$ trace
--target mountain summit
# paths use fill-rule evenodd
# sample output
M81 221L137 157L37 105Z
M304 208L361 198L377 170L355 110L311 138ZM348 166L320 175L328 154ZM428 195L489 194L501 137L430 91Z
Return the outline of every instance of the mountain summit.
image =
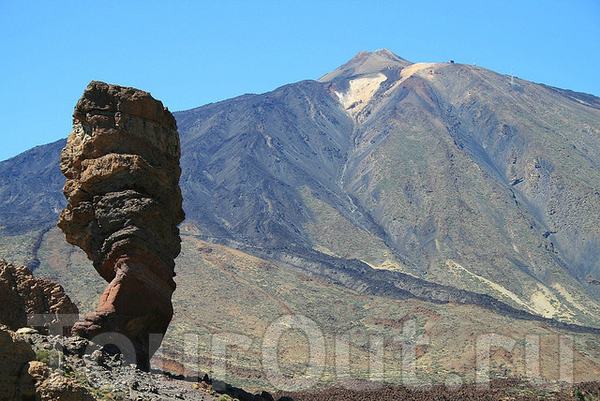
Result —
M400 57L386 49L381 49L373 52L361 51L353 58L348 62L320 78L318 82L326 82L338 79L345 79L353 77L381 72L385 70L398 70L411 64L410 62Z

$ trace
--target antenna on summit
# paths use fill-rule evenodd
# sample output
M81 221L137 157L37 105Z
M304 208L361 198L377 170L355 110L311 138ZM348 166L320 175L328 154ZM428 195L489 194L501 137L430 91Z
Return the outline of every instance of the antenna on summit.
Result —
M513 86L514 86L514 71L511 70L511 76L510 85Z

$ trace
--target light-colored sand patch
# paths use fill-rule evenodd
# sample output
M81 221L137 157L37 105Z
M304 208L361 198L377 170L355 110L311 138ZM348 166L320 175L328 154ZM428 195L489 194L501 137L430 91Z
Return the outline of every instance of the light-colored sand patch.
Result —
M265 135L265 139L268 147L272 149L273 149L272 142L272 137L268 135Z
M386 81L387 77L382 73L378 73L365 76L349 81L349 89L345 92L335 92L338 98L348 113L354 117L365 108L380 87L382 82ZM417 63L403 68L400 72L400 79L392 85L388 92L400 85L408 78L424 70L432 69L439 65L439 63ZM433 74L426 76L432 78Z
M487 279L483 277L471 272L458 263L450 259L446 260L446 264L449 268L466 273L489 287L495 291L508 298L520 305L525 307L531 311L538 312L531 307L518 297L516 294L502 286Z
M574 297L565 287L558 283L552 284L552 288L558 292L563 298L573 306L579 310L580 312L590 316L595 316L595 313L591 312L590 307L584 305L577 301ZM596 307L599 305L592 305Z
M400 272L414 277L418 277L406 269L404 265L394 260L387 259L379 265L374 264L364 260L360 260L375 269L384 270L388 270Z
M564 304L563 309L562 313L559 309L562 304L557 300L552 291L547 287L537 282L537 291L532 293L528 303L525 302L514 293L500 285L469 271L459 264L451 260L447 260L446 265L456 270L460 270L475 278L495 291L510 299L516 303L525 307L529 310L541 316L551 318L560 315L567 318L574 315Z
M391 91L400 85L406 80L412 76L424 70L430 69L433 70L437 66L441 64L437 63L416 63L404 68L400 72L400 79L391 86L389 90ZM433 72L432 74L425 75L431 80L434 76Z
M416 73L428 68L432 68L437 66L440 63L416 63L402 69L400 73L401 81L405 80Z
M327 255L335 257L340 257L340 256L336 254L331 250L328 248L317 244L312 247L315 249L315 250Z
M377 73L349 81L349 88L345 93L335 92L339 100L350 115L355 116L367 105L379 88L382 82L388 79L383 73Z
M558 309L550 302L554 298L552 294L549 289L542 285L538 284L537 283L538 291L536 291L529 297L534 306L534 309L541 315L545 317L550 318L558 314Z

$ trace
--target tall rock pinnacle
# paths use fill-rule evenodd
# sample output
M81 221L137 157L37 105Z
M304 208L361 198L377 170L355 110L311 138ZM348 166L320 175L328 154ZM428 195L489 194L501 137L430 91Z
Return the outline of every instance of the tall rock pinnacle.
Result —
M67 180L63 191L69 205L61 213L58 225L63 231L68 242L78 246L84 250L98 272L110 284L101 296L98 308L73 327L73 333L89 338L105 333L126 336L134 346L139 368L148 368L149 359L159 344L150 345L149 338L151 334L165 334L173 314L171 296L175 289L174 274L174 260L180 251L180 238L177 226L184 218L181 192L178 184L181 171L179 164L180 144L175 120L171 113L148 93L132 88L122 87L94 81L89 84L74 110L73 130L61 155L60 167Z

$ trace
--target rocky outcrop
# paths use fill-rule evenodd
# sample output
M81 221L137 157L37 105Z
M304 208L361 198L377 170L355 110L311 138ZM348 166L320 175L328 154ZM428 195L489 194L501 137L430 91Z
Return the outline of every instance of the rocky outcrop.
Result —
M126 361L122 355L107 347L100 347L89 340L76 336L66 337L58 335L48 335L32 331L24 333L8 332L10 338L15 338L11 344L17 344L19 348L15 348L18 359L7 355L7 361L18 362L19 369L10 368L11 372L19 372L10 377L13 383L10 392L3 385L4 372L10 371L0 364L0 400L21 400L25 399L77 401L90 400L193 400L216 401L219 396L210 385L210 380L206 374L203 381L198 382L199 377L183 377L160 371L146 372L137 369ZM0 358L4 357L2 345L6 336L0 326ZM248 399L255 401L264 401L257 397Z
M37 361L31 361L28 365L28 373L35 381L36 395L42 400L80 401L92 401L96 400L88 390L71 378L66 376L60 372L53 372L51 368L45 363Z
M0 400L39 400L90 401L96 399L82 385L71 378L65 376L64 371L55 371L44 362L35 359L53 352L58 358L59 352L51 347L55 344L50 344L47 338L60 338L65 345L60 347L68 352L67 345L70 340L61 336L46 337L38 334L36 330L24 331L20 330L15 332L0 324ZM69 366L72 373L74 366ZM35 339L42 339L36 343Z
M0 259L0 322L12 330L16 330L27 325L42 326L51 324L56 327L70 327L72 323L72 318L79 313L77 307L65 293L63 288L55 282L35 277L27 267L17 266Z
M180 240L177 226L183 219L182 198L178 183L181 171L179 166L180 150L179 137L174 116L148 93L132 88L123 87L92 81L75 107L73 129L61 154L60 167L67 180L63 190L69 204L61 213L58 225L64 231L67 241L83 249L100 275L110 284L102 295L97 310L75 325L73 332L89 339L106 332L124 334L134 345L139 368L147 368L149 358L158 346L149 344L149 334L165 334L173 313L171 297L175 289L174 274L174 258L180 253Z

